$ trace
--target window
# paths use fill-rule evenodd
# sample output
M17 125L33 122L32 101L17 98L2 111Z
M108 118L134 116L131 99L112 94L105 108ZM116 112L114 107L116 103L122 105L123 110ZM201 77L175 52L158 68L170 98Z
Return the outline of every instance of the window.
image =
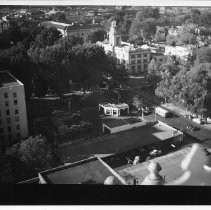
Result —
M19 112L17 108L15 111L15 114L18 114Z
M142 62L139 58L139 60L137 60L137 63L141 63Z
M8 110L6 110L6 114L7 116L10 115L10 111Z
M140 58L142 57L142 54L138 54L137 57Z
M113 115L117 115L117 110L113 110Z
M7 124L11 123L10 122L10 118L7 118Z
M11 128L12 127L8 126L8 132L11 132Z
M8 135L9 140L12 140L12 135L10 135L12 134Z
M4 93L4 98L8 98L8 93Z
M146 54L145 52L144 57L147 57L147 53Z
M135 64L135 60L131 60L131 64Z
M160 62L163 62L163 59L161 57Z
M131 66L131 70L134 71L135 71L135 66Z
M106 112L107 115L110 115L111 114L111 110L107 109Z
M135 59L135 55L133 53L131 56L131 59Z
M18 101L16 100L14 100L14 105L17 105L18 103Z
M8 107L9 105L9 101L5 101L5 107Z
M147 59L144 59L143 62L146 63L148 62Z
M138 70L141 70L141 65L138 65Z
M17 97L17 93L15 92L13 92L13 97L16 98Z
M19 116L15 116L15 121L18 122L19 120Z
M16 125L16 129L19 130L20 130L20 125L18 125L20 124Z

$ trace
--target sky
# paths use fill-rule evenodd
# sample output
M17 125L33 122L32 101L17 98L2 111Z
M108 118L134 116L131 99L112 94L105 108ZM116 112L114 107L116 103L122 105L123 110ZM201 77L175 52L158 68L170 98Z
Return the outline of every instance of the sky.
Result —
M0 5L118 5L139 6L200 6L202 7L211 6L211 0L0 0Z

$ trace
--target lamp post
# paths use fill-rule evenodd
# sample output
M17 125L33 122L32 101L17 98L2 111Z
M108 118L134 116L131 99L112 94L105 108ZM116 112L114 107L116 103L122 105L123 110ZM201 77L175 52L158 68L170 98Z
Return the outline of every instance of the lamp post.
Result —
M57 133L56 132L54 133L55 137L55 147L57 144Z
M142 120L144 120L144 108L143 107L141 108L142 112Z

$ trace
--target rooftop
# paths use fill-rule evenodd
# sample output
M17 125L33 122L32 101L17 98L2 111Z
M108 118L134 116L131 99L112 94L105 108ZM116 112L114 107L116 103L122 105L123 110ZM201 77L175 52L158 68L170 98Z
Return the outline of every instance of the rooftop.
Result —
M107 125L108 127L113 128L124 125L137 123L142 121L138 118L133 117L132 119L132 117L130 118L120 119L122 118L111 117L113 118L104 118L103 123Z
M99 24L90 25L92 24L75 24L77 23L72 24L68 24L60 22L50 21L44 21L40 23L42 25L48 27L54 27L58 29L67 30L85 29L94 28L98 28L103 26Z
M0 71L0 87L6 87L18 85L22 85L22 83L16 79L16 78L9 73L10 72L6 70L4 71Z
M40 174L44 179L47 183L60 184L103 184L104 180L109 176L110 176L114 175L108 170L108 168L104 166L98 158L94 157L95 158L91 158L68 165L56 168L46 171L40 173Z
M165 176L165 183L169 183L180 177L183 173L183 171L181 167L181 163L182 161L190 151L191 147L187 147L172 153L153 159L153 160L157 162L161 165L162 169L160 172L161 175ZM119 175L125 179L127 183L132 184L134 179L136 179L140 185L142 182L149 173L148 168L150 161L146 161L148 162L144 162L137 165L131 165L126 167L119 170L115 169Z
M88 142L77 146L77 150L71 147L57 149L57 154L63 162L72 162L90 157L90 154L115 154L139 147L160 142L168 139L173 137L173 131L177 131L176 130L162 123L158 123L154 125L149 125L117 133L106 135L96 138L94 138ZM77 152L80 151L80 154Z
M125 103L117 104L105 103L101 103L99 104L105 107L112 108L110 107L115 108L124 109L128 108L128 104Z

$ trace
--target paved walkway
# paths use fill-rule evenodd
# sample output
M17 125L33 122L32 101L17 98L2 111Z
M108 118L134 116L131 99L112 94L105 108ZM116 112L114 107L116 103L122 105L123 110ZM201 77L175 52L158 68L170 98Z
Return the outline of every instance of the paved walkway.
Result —
M173 111L174 111L179 114L185 116L186 115L190 115L194 116L194 114L187 110L181 108L170 103L165 103L167 104L162 104L162 106L167 108Z
M196 115L187 110L185 110L180 107L174 105L170 103L166 103L168 104L162 104L162 106L168 108L169 110L176 111L174 112L184 116L186 115L190 115L194 117L196 117ZM208 124L204 124L203 127L208 129L211 130L211 121L209 120L208 119Z

